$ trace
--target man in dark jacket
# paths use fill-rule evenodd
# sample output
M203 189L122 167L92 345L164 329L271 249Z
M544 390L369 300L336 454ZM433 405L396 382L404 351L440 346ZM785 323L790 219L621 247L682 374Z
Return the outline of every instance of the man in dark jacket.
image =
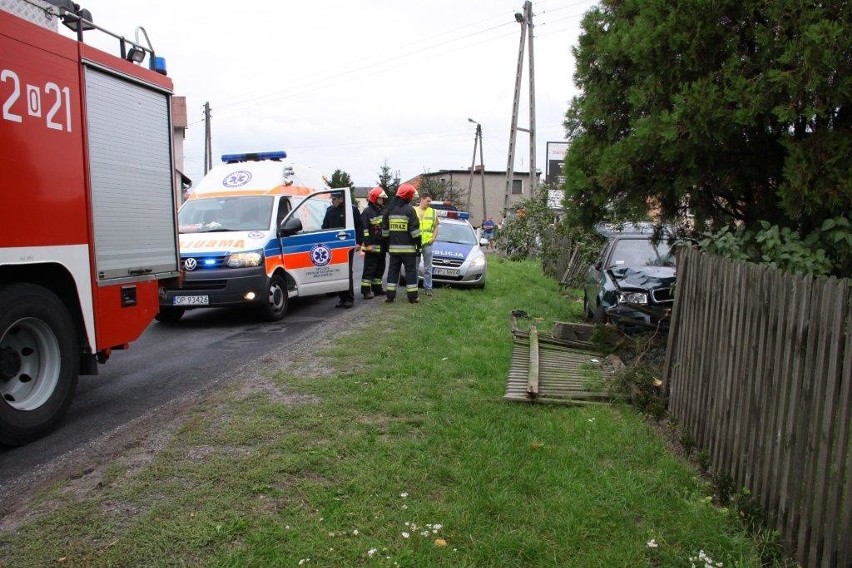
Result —
M346 229L346 220L345 193L341 191L331 193L332 205L327 208L322 225L322 229L331 229L338 228L342 230ZM353 254L350 252L349 261L349 288L339 293L339 300L335 307L350 308L354 306L354 297L352 272L353 260ZM351 207L354 220L356 244L360 247L363 241L363 226L361 220L361 216L354 204Z
M383 218L384 201L387 196L382 187L375 187L368 193L368 204L362 213L363 239L362 249L364 261L361 284L361 291L364 299L371 299L378 295L386 294L382 288L382 280L385 268L385 259L386 253L381 225Z
M417 255L419 251L421 241L418 215L410 204L416 193L416 189L411 184L402 184L384 212L382 223L382 233L388 242L388 252L390 256L387 281L386 302L392 303L395 299L401 267L405 266L406 280L406 291L409 302L418 303L418 292Z

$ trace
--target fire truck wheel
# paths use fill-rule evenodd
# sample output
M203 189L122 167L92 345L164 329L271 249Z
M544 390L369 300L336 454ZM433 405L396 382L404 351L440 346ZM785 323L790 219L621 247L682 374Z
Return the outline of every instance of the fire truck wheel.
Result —
M71 402L78 381L78 344L73 321L67 309L58 297L44 287L30 284L13 284L0 288L0 444L23 445L46 433L58 424Z
M163 323L174 323L180 320L185 312L185 308L161 308L159 312L155 317L156 320Z
M284 316L287 308L288 298L286 283L284 279L278 274L274 274L269 281L268 295L266 302L261 309L261 314L264 320L269 321L280 321Z

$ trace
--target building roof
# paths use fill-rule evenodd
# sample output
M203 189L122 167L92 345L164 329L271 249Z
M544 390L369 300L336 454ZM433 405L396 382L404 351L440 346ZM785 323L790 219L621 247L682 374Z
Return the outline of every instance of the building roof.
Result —
M352 191L353 195L357 198L362 198L367 199L369 192L372 188L372 186L369 187L365 186L355 186Z

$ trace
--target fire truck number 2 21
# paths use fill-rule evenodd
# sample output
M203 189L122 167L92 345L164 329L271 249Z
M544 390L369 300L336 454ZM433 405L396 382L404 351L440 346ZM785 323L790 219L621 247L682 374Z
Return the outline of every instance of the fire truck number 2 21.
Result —
M47 82L43 88L29 84L23 84L19 76L15 71L3 68L0 72L0 82L11 84L11 91L2 104L2 119L13 122L22 123L25 116L41 119L44 115L44 125L49 129L72 132L71 111L71 90L68 86L62 87L53 82ZM43 114L42 92L51 108Z

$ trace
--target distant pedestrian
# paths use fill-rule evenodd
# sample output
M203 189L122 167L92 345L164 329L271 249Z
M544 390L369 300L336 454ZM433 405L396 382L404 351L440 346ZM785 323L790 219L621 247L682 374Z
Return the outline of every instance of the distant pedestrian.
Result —
M385 240L382 235L382 224L384 204L387 196L382 187L375 187L368 193L368 203L361 215L363 230L362 252L364 253L364 263L361 282L361 292L364 299L371 299L376 296L385 294L382 285L382 279L386 265L385 246Z
M488 242L488 249L492 248L492 243L494 238L495 224L491 216L489 216L482 224L481 228L483 236Z
M432 199L429 194L423 193L420 198L420 202L416 210L420 226L421 238L421 248L420 255L422 259L424 270L423 288L425 296L432 296L433 280L432 247L437 237L439 228L439 221L436 211L431 207Z
M386 302L390 303L395 300L401 268L404 266L406 279L406 291L409 302L418 303L417 268L417 255L421 245L419 220L414 208L409 204L416 194L416 190L411 184L401 184L397 190L396 194L391 200L383 214L382 227L382 233L388 240L388 249L389 257L386 296Z

